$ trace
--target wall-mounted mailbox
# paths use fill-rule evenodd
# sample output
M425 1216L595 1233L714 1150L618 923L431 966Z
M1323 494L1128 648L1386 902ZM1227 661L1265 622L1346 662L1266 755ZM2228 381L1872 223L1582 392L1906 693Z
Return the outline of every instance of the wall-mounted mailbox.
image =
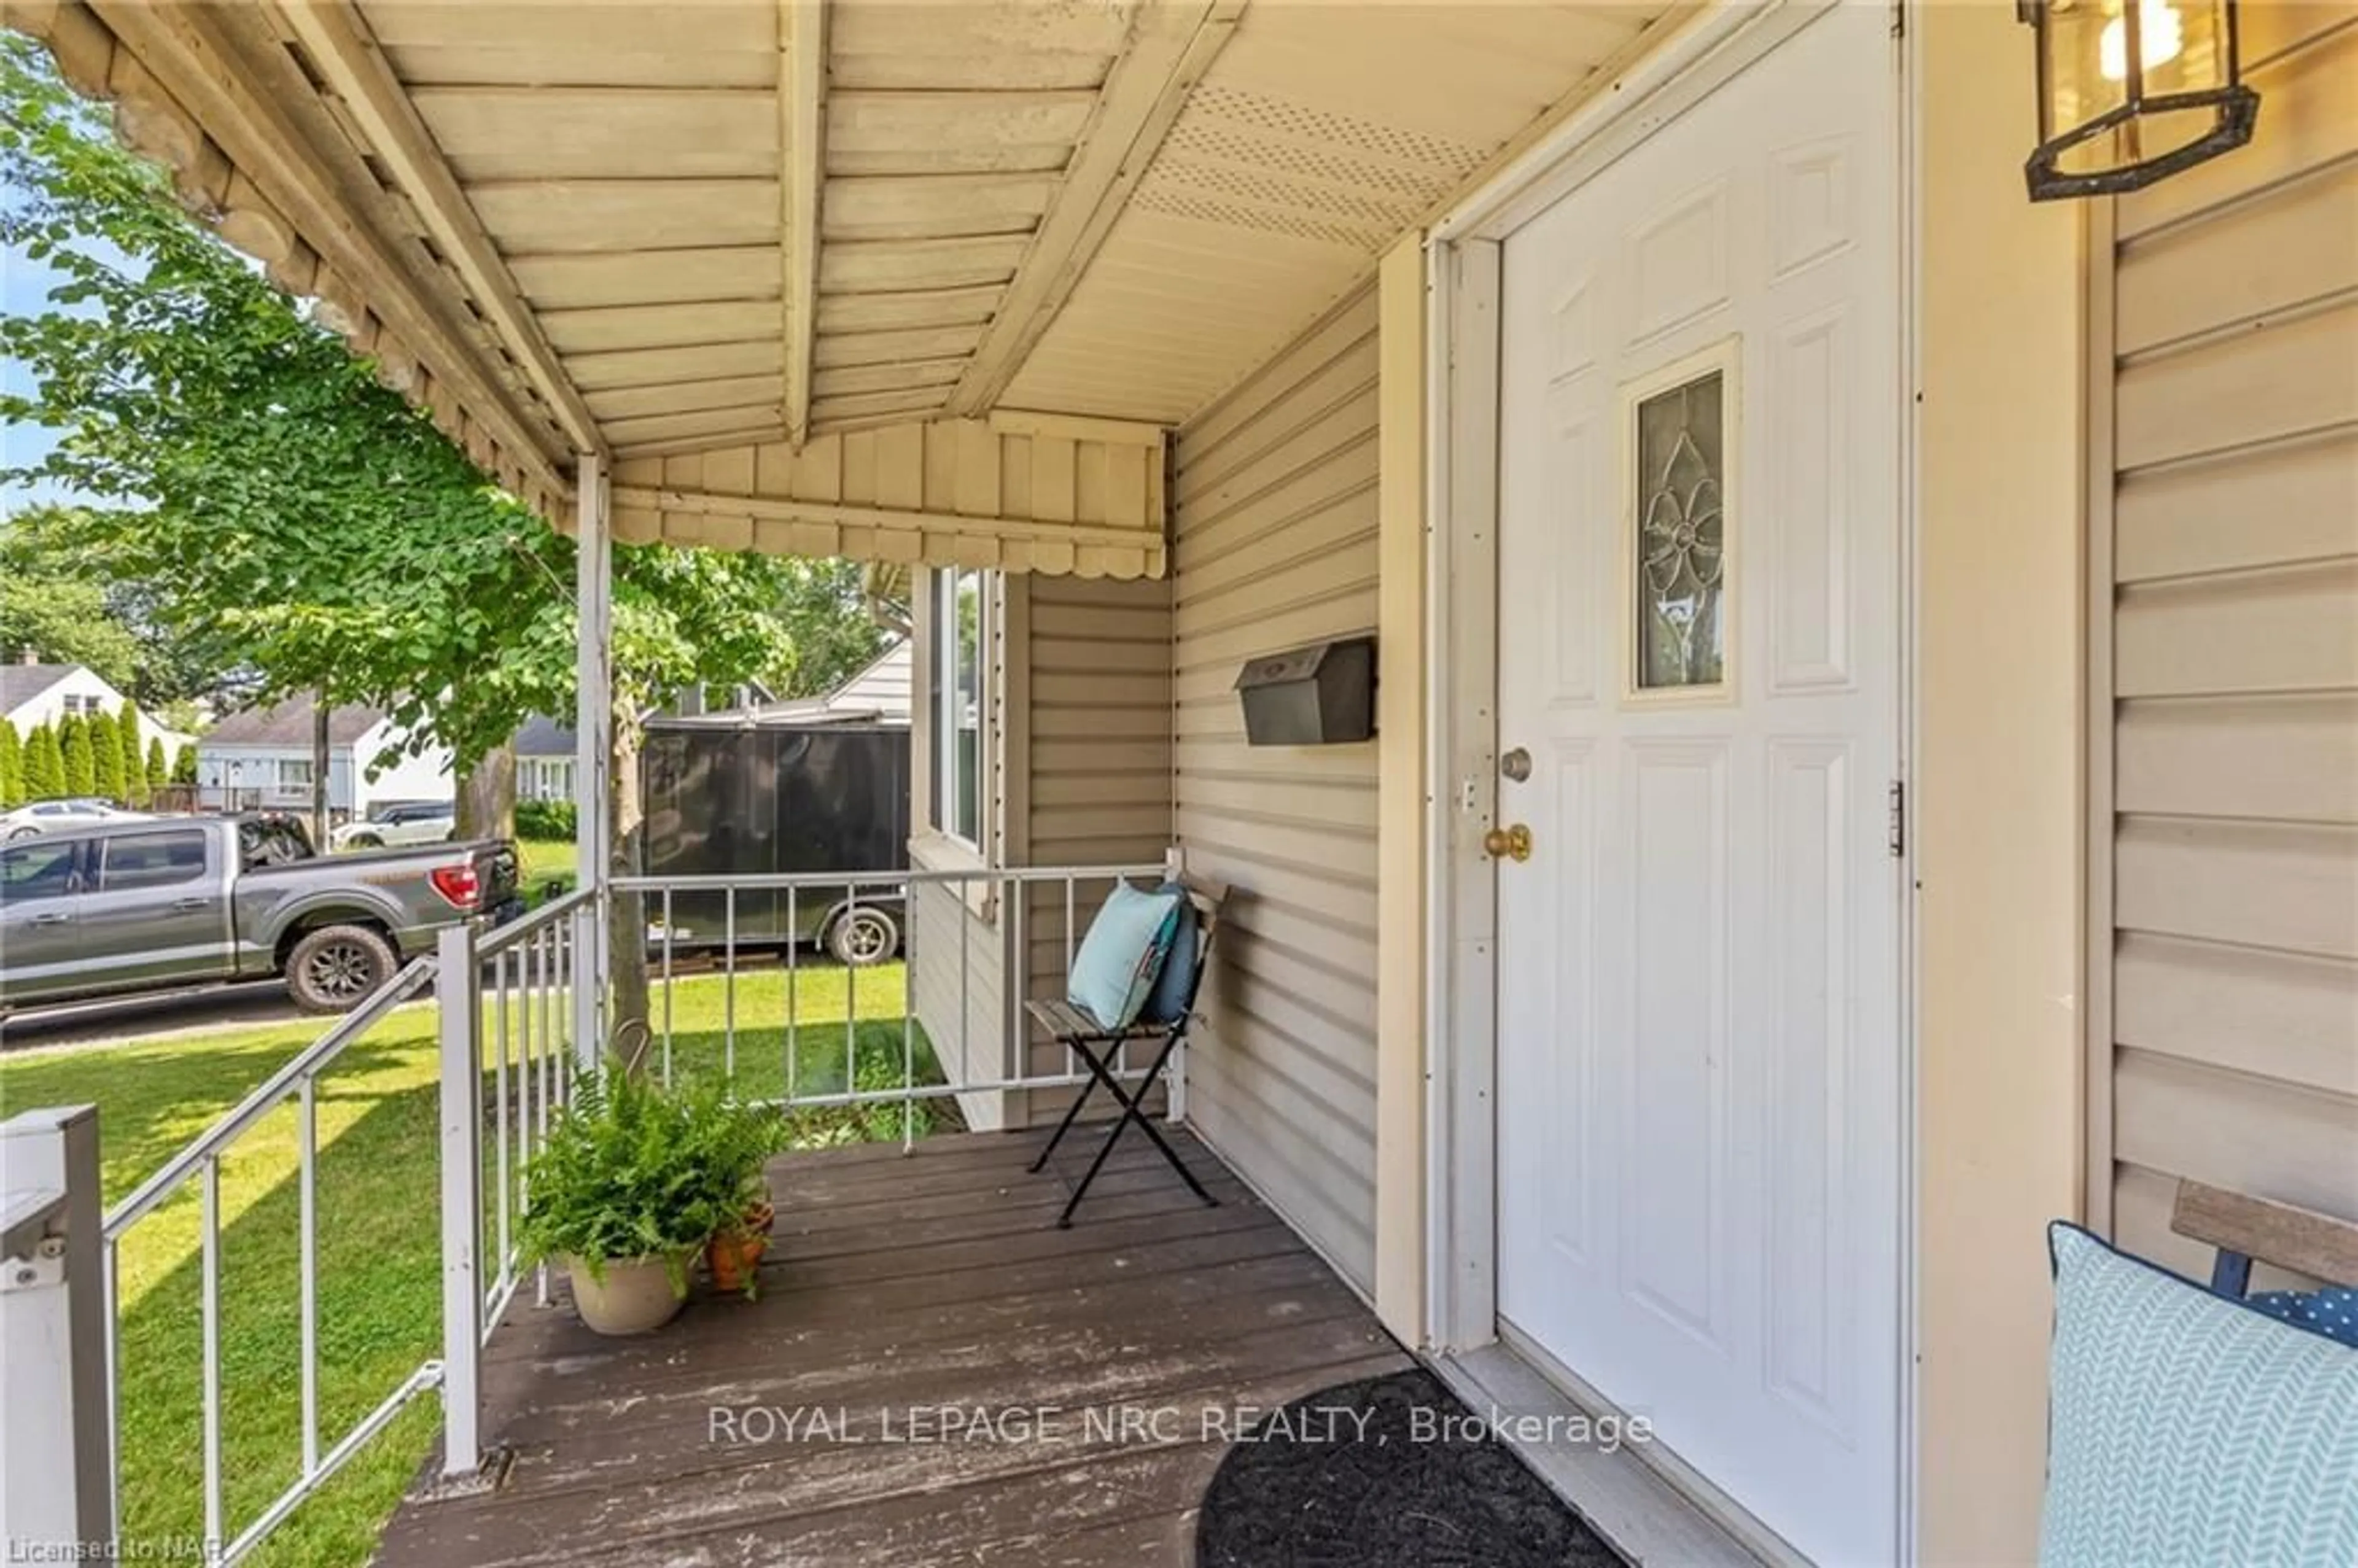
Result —
M1296 746L1365 741L1374 733L1375 637L1364 634L1316 643L1249 659L1234 683L1243 704L1249 742L1252 745Z

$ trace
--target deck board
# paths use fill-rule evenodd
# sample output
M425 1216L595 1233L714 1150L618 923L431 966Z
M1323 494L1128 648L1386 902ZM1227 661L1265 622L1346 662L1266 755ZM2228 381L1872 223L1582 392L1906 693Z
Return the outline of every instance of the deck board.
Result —
M698 1568L783 1564L1077 1568L1191 1563L1195 1505L1226 1448L1218 1419L1411 1364L1355 1294L1200 1144L1178 1132L1174 1145L1221 1203L1202 1206L1140 1140L1114 1155L1070 1231L1053 1221L1100 1134L1085 1128L1038 1176L1025 1171L1044 1134L975 1134L929 1140L908 1154L877 1145L786 1156L769 1171L779 1215L758 1301L698 1296L661 1333L621 1341L589 1334L560 1299L539 1308L525 1292L492 1339L484 1368L488 1435L515 1455L504 1486L491 1494L428 1500L417 1487L387 1529L376 1562L384 1568L643 1563ZM1045 1436L911 1438L944 1411L1040 1411ZM792 1439L773 1432L787 1411L802 1429Z

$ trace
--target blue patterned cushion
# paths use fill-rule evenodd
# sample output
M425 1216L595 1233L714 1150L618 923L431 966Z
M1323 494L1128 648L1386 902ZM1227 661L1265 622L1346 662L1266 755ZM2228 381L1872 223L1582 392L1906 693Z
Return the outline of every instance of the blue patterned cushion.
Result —
M2058 1221L2049 1227L2057 1295L2050 1374L2050 1457L2039 1560L2045 1567L2358 1564L2358 1350L2208 1292L2169 1272L2117 1252L2081 1228Z
M1180 882L1165 881L1158 891L1177 897L1168 950L1152 990L1139 1015L1147 1022L1164 1024L1176 1022L1190 1002L1198 960L1198 914Z
M2331 1286L2313 1292L2281 1291L2255 1293L2245 1299L2254 1309L2303 1326L2358 1347L2358 1289Z
M1076 956L1068 982L1067 1000L1109 1029L1124 1029L1137 1017L1159 973L1173 939L1176 906L1184 901L1174 892L1142 891L1118 881L1095 916Z

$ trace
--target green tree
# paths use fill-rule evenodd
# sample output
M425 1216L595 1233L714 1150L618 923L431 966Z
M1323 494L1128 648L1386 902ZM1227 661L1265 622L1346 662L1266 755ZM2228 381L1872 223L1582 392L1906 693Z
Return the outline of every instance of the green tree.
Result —
M108 611L104 580L90 570L87 560L42 549L22 520L13 517L0 527L0 646L12 657L28 649L43 663L86 665L113 686L126 687L135 678L140 662L137 640Z
M59 745L63 761L64 793L69 796L79 797L92 795L96 788L95 762L89 719L78 712L63 715L59 726Z
M182 785L194 785L198 781L198 754L196 746L192 743L181 745L168 778L171 784Z
M151 801L157 792L168 787L172 781L170 768L167 760L162 738L158 736L149 740L146 754L144 773L148 795Z
M135 702L126 700L116 717L124 803L136 809L150 805L150 795L146 773L144 751L140 740L142 717Z
M92 758L92 793L119 804L124 797L125 783L123 767L121 732L115 719L103 709L90 713L85 720Z
M58 799L66 794L65 767L58 732L52 725L45 722L35 727L26 742L26 794L29 800Z
M0 716L0 811L24 805L27 797L25 767L26 760L21 738L12 721Z

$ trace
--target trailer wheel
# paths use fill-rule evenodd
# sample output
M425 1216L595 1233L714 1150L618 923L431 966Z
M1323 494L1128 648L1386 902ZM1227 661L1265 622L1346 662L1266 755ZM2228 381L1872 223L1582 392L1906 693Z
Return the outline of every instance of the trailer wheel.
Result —
M306 934L289 952L285 972L290 996L305 1012L341 1013L349 1011L393 978L397 961L390 944L375 931L358 925L331 925Z
M887 961L899 951L901 936L897 924L885 910L871 906L861 906L840 913L829 928L826 944L834 957L848 968L869 967Z

